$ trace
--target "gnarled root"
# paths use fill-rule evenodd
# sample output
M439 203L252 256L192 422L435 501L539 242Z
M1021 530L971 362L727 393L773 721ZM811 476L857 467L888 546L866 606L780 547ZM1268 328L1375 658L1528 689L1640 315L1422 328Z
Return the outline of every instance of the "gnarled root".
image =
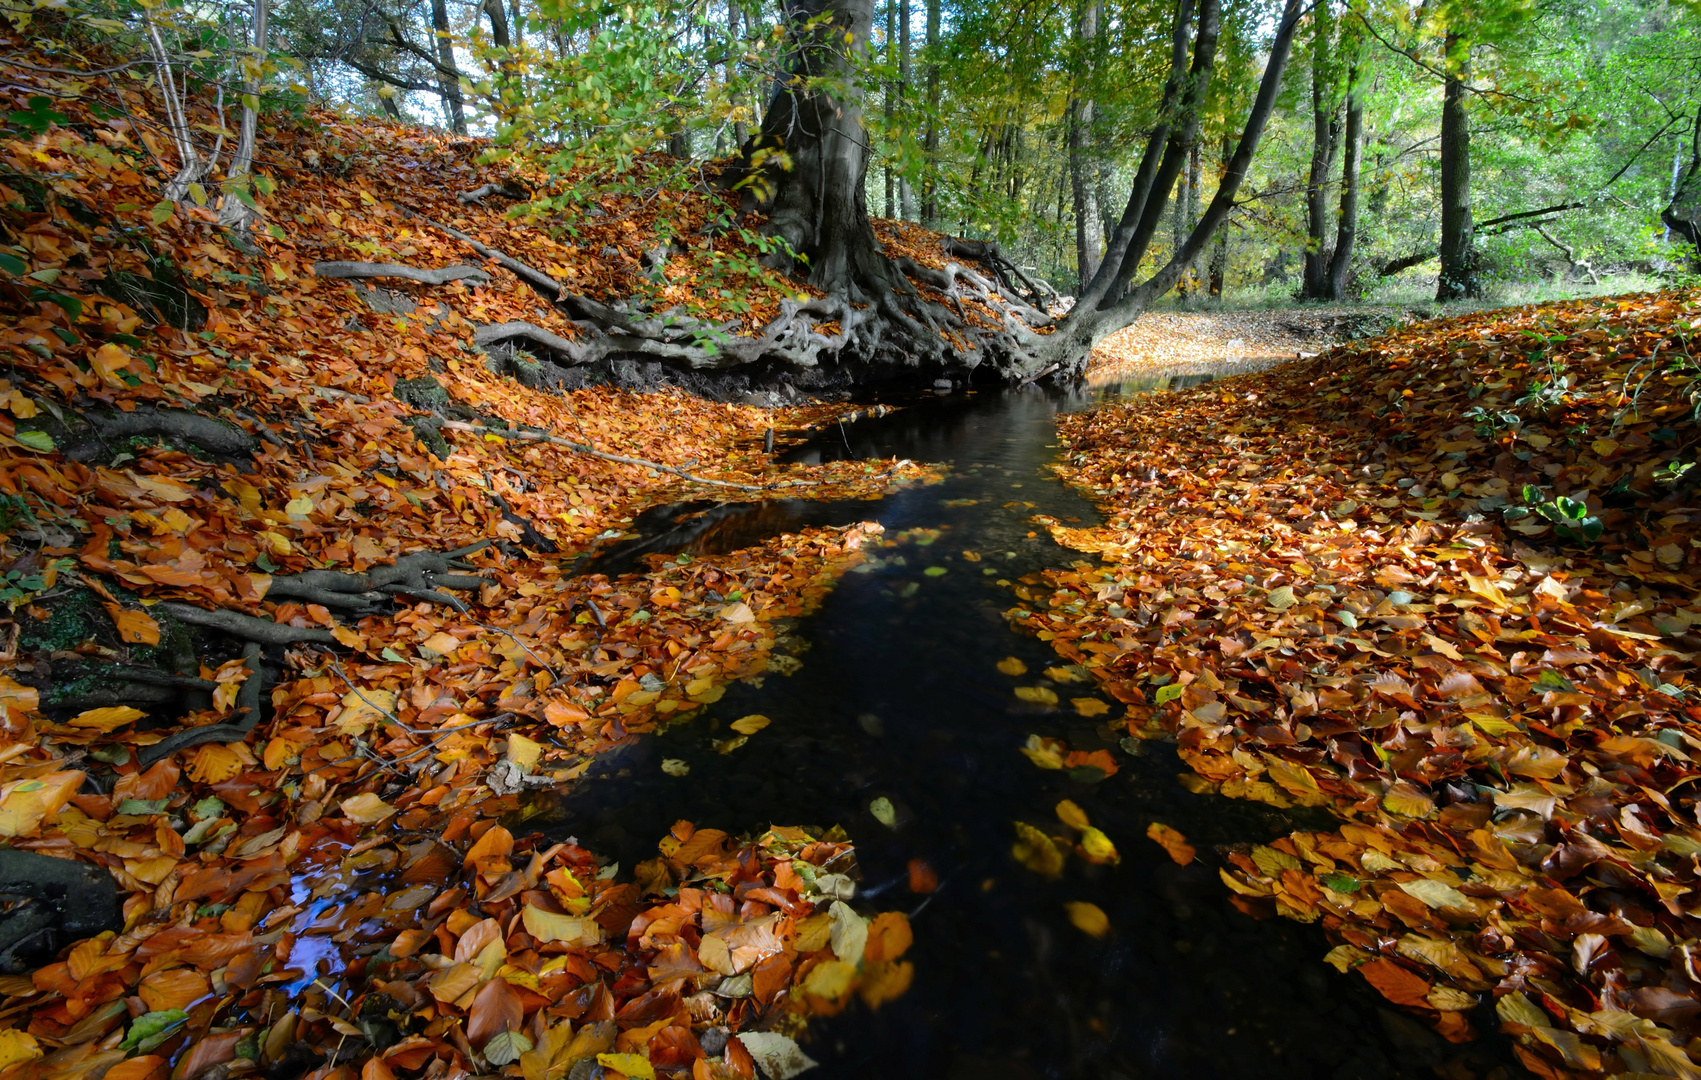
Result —
M251 641L244 649L243 659L249 673L238 693L236 714L238 718L235 723L207 725L178 733L143 749L137 755L139 764L143 769L183 749L212 742L226 743L243 741L259 722L266 675L262 661L263 645Z
M336 279L356 279L393 278L418 282L430 285L441 285L460 280L471 280L476 284L488 283L489 275L480 268L464 264L435 269L421 269L400 264L339 261L327 261L314 263L315 276Z

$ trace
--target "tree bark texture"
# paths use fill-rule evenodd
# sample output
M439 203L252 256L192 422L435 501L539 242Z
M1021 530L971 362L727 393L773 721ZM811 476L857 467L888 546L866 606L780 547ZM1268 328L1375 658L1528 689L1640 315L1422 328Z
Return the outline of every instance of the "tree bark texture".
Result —
M1076 91L1070 114L1069 136L1069 174L1075 216L1078 280L1076 293L1083 292L1097 270L1102 244L1100 208L1097 201L1098 165L1093 159L1095 107L1091 86L1092 65L1101 14L1101 0L1086 0L1081 6L1077 28L1077 44L1081 52L1076 80Z
M1334 301L1345 300L1356 239L1359 201L1359 178L1363 139L1363 101L1357 85L1358 72L1356 67L1347 74L1349 86L1343 135L1343 167L1335 243L1329 265L1325 298Z
M938 46L941 23L941 0L926 0L926 23L924 44L929 56L927 68L926 98L928 114L924 140L925 173L923 179L922 221L931 227L937 224L939 216L938 181L937 171L940 140L938 118L941 96L941 88L936 51Z
M1445 82L1440 136L1441 262L1436 299L1442 301L1477 297L1480 291L1476 273L1475 240L1471 196L1470 122L1465 100L1465 80L1469 75L1468 59L1462 55L1466 49L1457 36L1450 33L1446 39L1448 72Z
M438 75L440 94L453 131L461 136L467 134L464 104L460 88L449 19L445 0L432 0L432 23L440 67Z
M1341 135L1340 114L1336 98L1331 59L1330 21L1327 17L1327 5L1319 5L1313 12L1314 46L1311 85L1313 139L1306 193L1307 217L1307 243L1303 266L1302 295L1306 300L1327 298L1330 265L1328 195L1333 167Z

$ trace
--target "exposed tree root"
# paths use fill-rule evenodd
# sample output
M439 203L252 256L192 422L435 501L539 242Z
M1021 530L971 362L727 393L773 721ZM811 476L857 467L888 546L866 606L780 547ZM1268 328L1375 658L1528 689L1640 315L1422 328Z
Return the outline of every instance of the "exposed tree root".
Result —
M430 285L441 285L460 280L472 280L476 283L488 282L490 276L480 268L463 264L436 269L421 269L400 264L339 261L316 262L313 269L316 276L337 279L395 278L414 281Z
M131 412L97 409L78 414L70 424L59 424L39 415L29 426L49 432L70 460L85 462L111 457L117 449L114 444L130 438L160 437L177 444L228 457L250 457L256 449L256 439L234 424L192 411L149 407L140 407Z
M500 183L488 183L475 189L459 193L456 200L462 204L474 204L482 206L484 199L495 195L499 195L516 200L529 199L531 192L515 180L507 180Z
M50 957L63 943L123 928L115 880L102 868L78 861L10 849L0 849L0 894L28 899L12 908L0 922L0 972L17 975L43 956Z
M286 645L307 642L323 644L335 644L335 639L329 630L318 628L300 628L229 610L210 610L179 602L166 601L158 607L183 622L221 631L243 640L271 645Z
M249 673L238 693L235 723L207 725L178 733L139 751L137 758L141 767L146 768L182 749L213 742L226 743L243 741L260 720L266 674L262 661L263 645L251 641L245 648L243 658Z

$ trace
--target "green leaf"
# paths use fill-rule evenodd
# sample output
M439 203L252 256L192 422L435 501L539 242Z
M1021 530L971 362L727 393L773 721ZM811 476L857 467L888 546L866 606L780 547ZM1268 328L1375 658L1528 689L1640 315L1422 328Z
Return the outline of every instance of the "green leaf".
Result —
M128 1051L138 1050L145 1052L152 1049L169 1038L176 1028L186 1022L188 1014L182 1010L149 1011L134 1020L119 1048Z
M12 254L0 252L0 268L13 276L23 276L28 269L28 263Z
M1181 685L1172 683L1159 688L1155 699L1157 704L1162 705L1181 697L1184 689Z
M1355 878L1341 874L1326 874L1321 877L1322 883L1335 892L1348 894L1358 891L1361 887L1361 882Z
M162 199L151 209L151 217L154 224L159 225L163 224L171 218L175 211L175 205L171 200Z
M122 815L145 816L163 813L167 803L167 799L151 800L142 800L131 798L122 799L115 809L116 813Z
M196 205L204 207L207 203L208 197L205 189L199 182L188 184L187 192Z
M1577 691L1575 685L1555 671L1546 670L1533 682L1532 689L1541 692L1556 692L1573 693Z
M392 662L406 663L406 658L396 652L387 646L380 654L382 659Z
M894 806L888 798L882 796L873 800L869 806L871 814L882 824L888 827L894 827L896 818L896 814Z
M54 441L50 435L45 432L35 430L17 431L15 437L16 441L27 448L43 452L50 452L56 449Z
M263 175L256 175L253 179L254 185L257 191L263 196L270 196L275 190L276 186L274 181L269 176Z
M192 804L190 808L190 817L197 819L215 818L223 813L226 807L222 800L215 796L209 796Z

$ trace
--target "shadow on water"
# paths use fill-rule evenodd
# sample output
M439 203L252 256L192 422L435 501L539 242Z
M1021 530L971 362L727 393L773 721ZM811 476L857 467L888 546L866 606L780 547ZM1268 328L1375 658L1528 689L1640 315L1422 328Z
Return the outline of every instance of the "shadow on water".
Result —
M1356 976L1341 976L1320 961L1328 946L1319 927L1249 919L1229 905L1211 845L1271 840L1297 826L1296 818L1261 805L1188 792L1176 782L1181 766L1169 744L1146 744L1131 755L1104 724L1016 699L1014 685L1050 684L1064 700L1091 692L1040 677L1059 660L1046 644L1010 630L1003 615L1015 598L999 581L1077 560L1029 522L1035 512L1092 524L1096 509L1054 478L1055 414L1103 400L1105 391L1053 392L1031 389L920 401L893 416L832 432L792 454L795 460L880 456L950 463L947 481L871 503L773 503L743 508L672 507L647 523L669 532L605 554L595 569L614 569L649 551L725 551L798 526L877 518L891 534L917 527L942 530L935 543L878 550L795 630L809 644L799 671L736 683L709 712L598 763L583 783L539 803L527 827L575 837L629 867L654 855L655 841L680 817L734 832L777 824L844 825L856 843L863 876L859 907L913 912L915 983L907 995L873 1013L856 1004L839 1017L813 1023L810 1049L827 1077L1162 1077L1307 1078L1482 1077L1511 1060L1494 1038L1461 1050L1385 1004ZM1120 866L1093 866L1072 858L1060 880L1047 880L1019 866L1010 854L1017 819L1050 829L1061 798L1073 799L1121 848ZM1030 733L1062 737L1075 749L1112 749L1121 771L1096 785L1038 769L1017 751ZM1202 852L1192 866L1178 867L1143 834L1153 820L1181 829ZM775 722L725 757L710 747L730 721L755 712ZM1112 934L1094 941L1070 925L1063 904L1090 900L1110 915ZM929 898L908 892L906 864L919 857L937 869L942 886ZM898 810L894 828L878 823L868 805L882 795ZM1007 679L993 665L1013 654L1031 674ZM659 766L668 757L689 762L689 777L667 777Z

